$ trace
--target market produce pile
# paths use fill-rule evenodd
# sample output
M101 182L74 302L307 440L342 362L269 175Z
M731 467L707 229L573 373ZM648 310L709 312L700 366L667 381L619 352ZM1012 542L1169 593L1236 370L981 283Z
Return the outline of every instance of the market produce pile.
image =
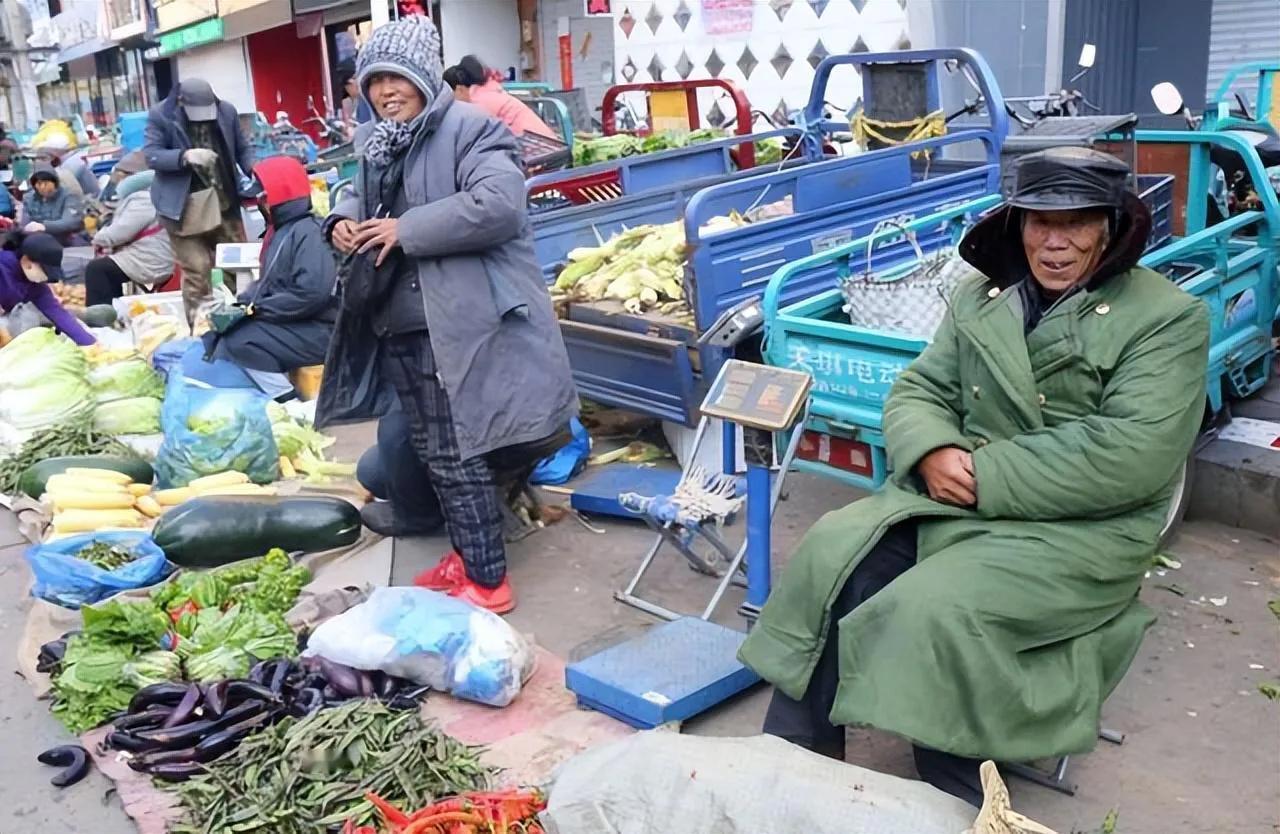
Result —
M260 832L274 834L312 834L349 823L349 830L359 826L372 826L379 815L371 793L381 802L417 808L436 799L487 787L493 772L480 762L480 750L466 746L424 722L416 710L398 711L368 700L354 700L345 705L298 718L286 717L266 730L250 735L230 752L201 768L207 772L184 781L177 789L186 812L185 820L171 829L176 833L222 834L226 832Z
M472 792L440 800L409 814L375 793L369 796L376 806L387 830L392 834L542 834L543 830L537 815L546 808L546 799L540 790L508 790L499 792ZM377 834L373 828L349 826L343 829L344 834Z
M728 136L724 131L712 128L706 128L687 132L662 132L643 137L626 134L618 134L607 136L596 136L588 134L579 134L575 139L573 148L574 166L584 166L635 155L659 152L716 140Z
M107 350L95 345L83 348L48 327L35 327L22 333L0 349L0 458L22 453L22 445L43 429L70 424L79 426L88 421L96 433L113 436L157 433L160 429L160 411L164 385L156 371L133 350ZM87 444L67 453L100 451L99 444Z
M620 301L627 312L638 315L653 312L674 318L692 326L693 316L686 299L684 284L687 248L683 220L665 224L647 224L620 231L600 246L576 248L567 253L567 261L552 287L553 301L589 302L608 300ZM791 197L754 208L744 215L736 211L713 218L701 227L700 234L706 236L793 213Z
M127 708L136 691L149 684L185 678L200 681L244 677L255 660L297 655L297 639L283 617L310 576L305 568L294 566L285 552L276 549L257 561L206 572L188 571L156 589L147 600L113 599L101 605L81 608L85 627L67 638L63 651L49 650L53 674L54 713L73 733L83 732Z
M568 264L557 277L553 291L576 301L594 301L609 299L620 301L628 312L637 314L655 309L661 313L670 314L685 310L683 280L685 244L683 226L680 222L661 225L642 225L621 232L599 247L575 249L568 253Z
M654 153L681 148L726 138L730 135L723 130L714 128L701 128L687 132L673 131L657 133L642 137L626 134L603 136L580 134L575 137L573 148L573 163L575 168L637 155ZM773 137L754 143L756 165L775 164L783 160L784 148L781 138Z

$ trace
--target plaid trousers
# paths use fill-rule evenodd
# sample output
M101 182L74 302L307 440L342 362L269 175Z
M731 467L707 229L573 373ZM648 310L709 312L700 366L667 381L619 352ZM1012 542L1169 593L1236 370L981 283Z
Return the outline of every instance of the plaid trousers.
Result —
M463 461L460 457L447 395L437 376L437 368L427 332L422 331L387 337L382 344L381 372L394 388L409 424L411 445L429 473L430 484L437 494L452 544L463 560L468 578L487 587L497 586L505 578L506 566L501 513L494 474L483 455Z

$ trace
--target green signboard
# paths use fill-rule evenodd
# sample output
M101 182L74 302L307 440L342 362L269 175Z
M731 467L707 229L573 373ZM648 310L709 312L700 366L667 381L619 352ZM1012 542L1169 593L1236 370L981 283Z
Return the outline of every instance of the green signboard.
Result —
M159 35L159 51L161 55L169 55L204 44L222 41L224 37L224 25L221 18L213 18L194 25Z

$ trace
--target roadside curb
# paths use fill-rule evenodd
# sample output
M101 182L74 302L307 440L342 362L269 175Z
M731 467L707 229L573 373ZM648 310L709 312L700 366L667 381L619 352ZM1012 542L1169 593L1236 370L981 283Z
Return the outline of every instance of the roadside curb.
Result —
M1197 456L1192 492L1187 514L1188 519L1213 521L1230 526L1248 529L1267 536L1280 537L1280 451L1227 440L1215 440L1203 448Z

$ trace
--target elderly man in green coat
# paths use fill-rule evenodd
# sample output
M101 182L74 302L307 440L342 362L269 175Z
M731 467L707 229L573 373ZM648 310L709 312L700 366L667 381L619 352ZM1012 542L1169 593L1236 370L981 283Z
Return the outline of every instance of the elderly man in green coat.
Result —
M1136 265L1148 237L1151 215L1126 186L1128 168L1115 158L1090 150L1064 147L1023 158L1011 200L972 228L959 252L978 272L962 281L929 348L901 374L886 405L883 424L892 474L883 491L825 516L806 535L740 652L743 661L776 687L764 730L827 755L844 758L844 725L870 725L913 741L920 777L946 791L979 805L981 760L1022 761L1088 751L1096 742L1101 704L1120 681L1154 616L1136 597L1152 559L1180 471L1202 420L1209 326L1205 307L1161 275Z

